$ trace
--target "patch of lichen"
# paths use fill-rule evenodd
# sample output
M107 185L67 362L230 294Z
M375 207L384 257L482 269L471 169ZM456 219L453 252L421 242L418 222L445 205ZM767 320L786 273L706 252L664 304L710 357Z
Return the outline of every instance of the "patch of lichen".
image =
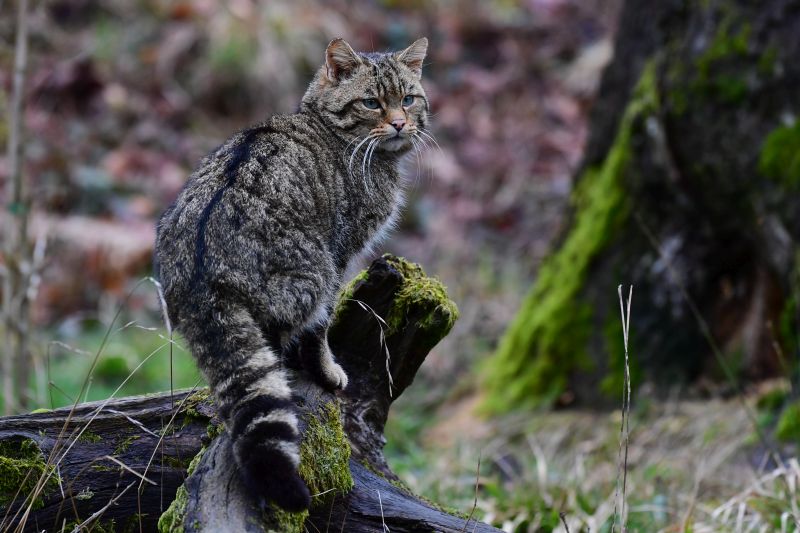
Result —
M793 189L800 188L800 120L796 120L792 125L779 127L773 130L766 138L761 149L759 161L759 170L765 176Z
M572 199L574 214L572 226L562 245L543 262L536 281L502 340L496 354L485 366L484 388L488 391L482 408L487 412L504 412L519 408L529 408L551 404L566 390L570 374L577 369L590 369L586 348L593 324L593 310L580 296L593 260L612 243L629 214L625 178L629 166L632 132L635 124L658 109L655 62L650 61L645 68L623 116L613 144L601 166L587 169L578 183Z
M40 494L33 503L33 508L38 509L44 506L44 496L58 487L58 478L54 472L54 466L47 466L40 448L33 439L9 439L0 441L0 507L7 507L16 495L17 501L22 501L33 492L41 475L50 474L49 478Z
M184 520L186 512L186 507L188 503L188 492L183 484L177 490L175 498L167 509L160 517L158 523L158 531L161 533L184 533ZM187 471L187 476L192 474L199 463L207 448L203 447L191 461L188 466Z
M456 305L447 295L446 288L438 279L427 276L420 265L408 261L403 258L387 255L383 256L403 277L403 281L395 296L390 310L386 319L390 334L402 328L411 312L416 312L422 311L423 316L418 322L419 327L442 338L451 330L458 317L458 310Z

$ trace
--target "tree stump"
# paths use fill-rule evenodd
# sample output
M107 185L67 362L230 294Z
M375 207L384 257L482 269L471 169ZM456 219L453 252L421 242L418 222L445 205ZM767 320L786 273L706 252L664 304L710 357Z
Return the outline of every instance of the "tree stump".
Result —
M419 266L386 254L344 288L329 336L331 347L351 380L346 391L332 395L298 372L294 384L302 421L301 472L314 496L310 513L291 514L269 507L262 509L253 495L247 493L240 484L228 436L216 418L213 400L207 390L185 391L91 403L40 413L0 418L0 531L160 531L165 532L276 531L280 532L325 531L369 532L380 531L499 531L487 525L450 514L413 495L389 468L381 451L385 442L383 431L391 404L410 384L429 351L450 331L458 313L439 281L427 277Z

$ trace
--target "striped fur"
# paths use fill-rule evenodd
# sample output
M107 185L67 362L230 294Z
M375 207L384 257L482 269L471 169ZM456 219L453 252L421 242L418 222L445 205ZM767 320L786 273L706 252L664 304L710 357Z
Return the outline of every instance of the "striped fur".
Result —
M171 318L186 339L217 400L219 413L231 435L239 472L253 492L289 511L308 508L311 495L298 473L300 436L291 385L291 369L302 368L331 390L346 388L347 377L327 345L327 330L331 310L348 263L384 235L399 211L403 195L398 163L427 125L428 102L419 80L427 43L423 38L401 53L357 54L342 40L333 41L296 114L273 117L232 137L200 163L174 204L163 215L158 225L155 259ZM365 99L378 101L377 109Z

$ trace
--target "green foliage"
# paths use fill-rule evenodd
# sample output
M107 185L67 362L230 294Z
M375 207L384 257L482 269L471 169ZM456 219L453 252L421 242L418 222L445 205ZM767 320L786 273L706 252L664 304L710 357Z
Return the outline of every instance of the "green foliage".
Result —
M759 162L759 170L765 176L793 189L800 187L800 121L795 121L794 125L778 127L769 134L765 140L761 150Z
M778 439L785 441L800 442L800 402L793 402L785 407L779 419L775 430L775 434Z
M100 360L96 366L94 372L95 377L102 381L109 382L120 382L126 378L130 373L130 368L127 359L121 356L110 356Z
M31 439L14 440L10 439L0 441L0 507L5 507L16 497L18 501L22 501L33 492L40 477L46 474L51 474L39 496L33 503L33 508L38 509L44 506L44 496L58 487L58 477L55 473L55 467L46 465L42 452L37 443Z
M547 258L540 268L538 278L509 329L503 338L496 354L487 364L485 385L488 393L484 406L488 411L499 412L551 403L565 390L569 374L574 370L587 367L586 346L592 325L592 309L579 297L593 259L613 241L620 227L627 219L629 211L625 191L625 177L630 157L630 142L634 124L658 106L655 65L652 61L645 69L620 124L614 143L601 166L588 169L579 181L573 197L575 212L571 229L561 247Z
M117 330L108 341L94 369L92 383L83 399L87 401L107 399L124 380L129 379L115 397L121 397L174 389L189 388L197 385L201 377L189 351L182 348L182 339L176 335L171 363L169 346L159 333L138 328L127 327ZM89 371L96 350L100 345L106 328L98 324L88 324L73 336L53 335L61 342L89 352L88 354L67 354L57 346L50 348L48 379L53 381L56 386L51 389L52 404L43 407L57 407L73 404ZM153 354L139 369L135 369L149 354ZM124 375L121 368L123 360L128 369ZM121 317L120 322L130 317Z

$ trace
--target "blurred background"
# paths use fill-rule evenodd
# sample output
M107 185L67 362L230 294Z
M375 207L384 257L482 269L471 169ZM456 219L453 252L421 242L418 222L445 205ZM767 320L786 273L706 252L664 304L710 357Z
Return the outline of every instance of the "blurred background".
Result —
M74 403L97 351L103 349L81 401L194 386L202 383L189 354L179 345L170 351L151 274L155 219L174 199L197 161L236 131L276 113L293 113L331 38L342 36L360 51L397 50L426 35L431 42L423 76L433 111L431 131L440 145L406 161L413 185L402 225L383 249L410 259L443 281L461 313L454 329L427 359L411 393L398 400L387 429L389 463L413 490L439 503L512 531L563 531L562 512L574 531L610 531L617 480L623 368L602 364L618 371L599 397L589 393L603 377L548 378L548 386L496 392L521 369L509 363L501 373L490 367L528 349L514 342L514 330L541 331L523 313L546 299L539 290L531 304L524 303L546 257L560 247L570 247L570 228L581 227L580 205L616 194L612 186L579 196L572 184L588 181L586 169L608 174L618 133L636 122L627 104L655 44L637 45L635 30L647 33L647 12L628 14L628 33L618 36L624 0L376 0L372 1L53 0L32 3L27 17L29 40L24 106L23 173L27 188L29 329L24 342L31 370L16 394L0 399L6 414ZM791 400L791 373L779 365L748 376L746 387L726 381L724 373L692 369L664 387L657 383L661 360L648 349L652 370L636 368L630 467L628 526L631 531L733 531L752 523L756 531L800 531L793 441L800 432L800 420L789 419L784 441L772 433ZM725 19L723 2L672 2L687 28L704 28L729 40L696 39L686 53L712 53L705 70L715 71L714 61L736 61L743 26ZM656 283L633 307L672 303L699 339L706 319L720 352L747 355L740 345L722 342L718 323L735 330L744 323L739 314L692 313L692 302ZM0 108L6 118L12 102L16 2L0 0ZM655 239L638 271L669 270L658 250L681 257L682 246L654 227ZM660 154L658 138L684 135L664 122L641 121L656 149L634 142L632 149ZM618 322L617 284L632 282L637 274L621 273L598 283ZM672 92L667 115L694 117L695 94ZM755 289L732 277L730 307L757 300ZM699 83L692 75L672 70L666 84ZM746 48L763 61L769 47L758 37ZM611 323L616 355L624 354L620 322ZM7 184L14 172L10 156L2 156L0 174ZM764 280L763 294L786 293L785 285ZM797 165L797 153L790 148L774 166ZM782 17L798 21L797 3L784 2ZM554 274L582 258L549 261ZM676 148L677 168L691 167L693 159ZM15 204L5 187L3 203L12 207L2 220L7 229ZM768 113L791 127L795 118L776 108ZM776 74L769 80L783 90L798 86ZM579 336L569 317L558 338ZM0 124L0 143L7 144L11 128L5 119ZM697 280L720 291L717 274ZM603 73L612 60L639 70L631 74L621 66ZM634 321L631 350L636 357L637 328ZM701 340L705 357L718 349ZM755 168L758 151L741 167ZM779 297L765 308L786 307ZM605 228L603 217L585 224ZM653 319L637 331L664 324ZM687 353L681 344L665 354ZM787 359L794 354L779 338ZM774 56L768 75L781 64ZM643 176L657 172L644 164Z

